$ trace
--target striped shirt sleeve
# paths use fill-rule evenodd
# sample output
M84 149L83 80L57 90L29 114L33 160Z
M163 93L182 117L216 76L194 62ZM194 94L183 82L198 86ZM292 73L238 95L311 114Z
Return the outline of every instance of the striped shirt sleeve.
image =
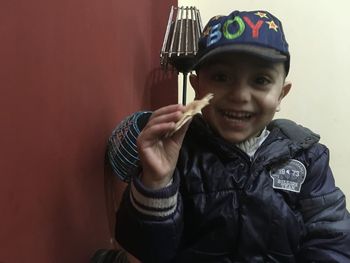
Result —
M172 215L176 210L178 200L178 196L179 180L177 176L174 176L173 181L169 185L164 188L156 190L152 190L145 187L142 183L138 177L134 177L131 183L130 192L130 200L132 205L138 212L147 216L155 217L160 218L166 218Z

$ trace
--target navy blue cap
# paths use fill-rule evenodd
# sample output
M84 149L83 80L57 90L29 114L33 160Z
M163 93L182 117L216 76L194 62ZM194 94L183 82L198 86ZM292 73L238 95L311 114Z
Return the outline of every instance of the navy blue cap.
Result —
M196 61L193 68L196 69L205 62L220 54L228 52L243 52L258 56L264 59L275 62L285 62L287 74L289 70L290 56L288 46L280 20L267 11L234 11L227 16L216 16L210 19L203 31L198 43L198 52L196 57Z
M147 123L150 116L151 116L152 112L146 111L140 111L133 114L127 117L121 122L116 126L108 140L107 151L106 155L112 170L122 181L129 182L133 176L137 176L140 171L140 161L137 149L136 141L138 136Z

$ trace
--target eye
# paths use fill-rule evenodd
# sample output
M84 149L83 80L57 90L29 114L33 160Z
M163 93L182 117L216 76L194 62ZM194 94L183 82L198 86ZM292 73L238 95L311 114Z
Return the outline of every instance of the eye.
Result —
M224 73L218 72L219 73L214 73L212 76L212 80L214 80L216 82L221 82L223 83L228 81L229 79L228 75Z
M270 84L271 82L270 78L269 78L265 76L259 76L255 78L254 81L255 84L261 86L266 86Z

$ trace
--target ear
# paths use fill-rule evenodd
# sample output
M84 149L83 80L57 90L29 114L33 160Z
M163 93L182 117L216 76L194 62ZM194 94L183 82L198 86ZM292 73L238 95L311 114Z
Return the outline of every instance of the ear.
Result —
M278 100L278 104L276 108L276 112L279 112L281 108L280 105L282 100L289 92L292 86L291 82L285 82L283 86Z
M191 74L189 77L190 83L195 92L195 97L196 99L199 95L199 77L195 74Z
M281 93L279 97L279 103L281 102L284 97L288 94L292 86L292 83L290 82L285 82L282 88Z

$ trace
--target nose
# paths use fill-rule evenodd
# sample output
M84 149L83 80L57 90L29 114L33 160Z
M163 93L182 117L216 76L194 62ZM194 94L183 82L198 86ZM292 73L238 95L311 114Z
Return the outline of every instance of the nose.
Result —
M250 89L248 84L243 81L239 80L231 84L229 88L229 92L228 97L232 102L237 103L244 103L249 102L251 98L251 94Z

